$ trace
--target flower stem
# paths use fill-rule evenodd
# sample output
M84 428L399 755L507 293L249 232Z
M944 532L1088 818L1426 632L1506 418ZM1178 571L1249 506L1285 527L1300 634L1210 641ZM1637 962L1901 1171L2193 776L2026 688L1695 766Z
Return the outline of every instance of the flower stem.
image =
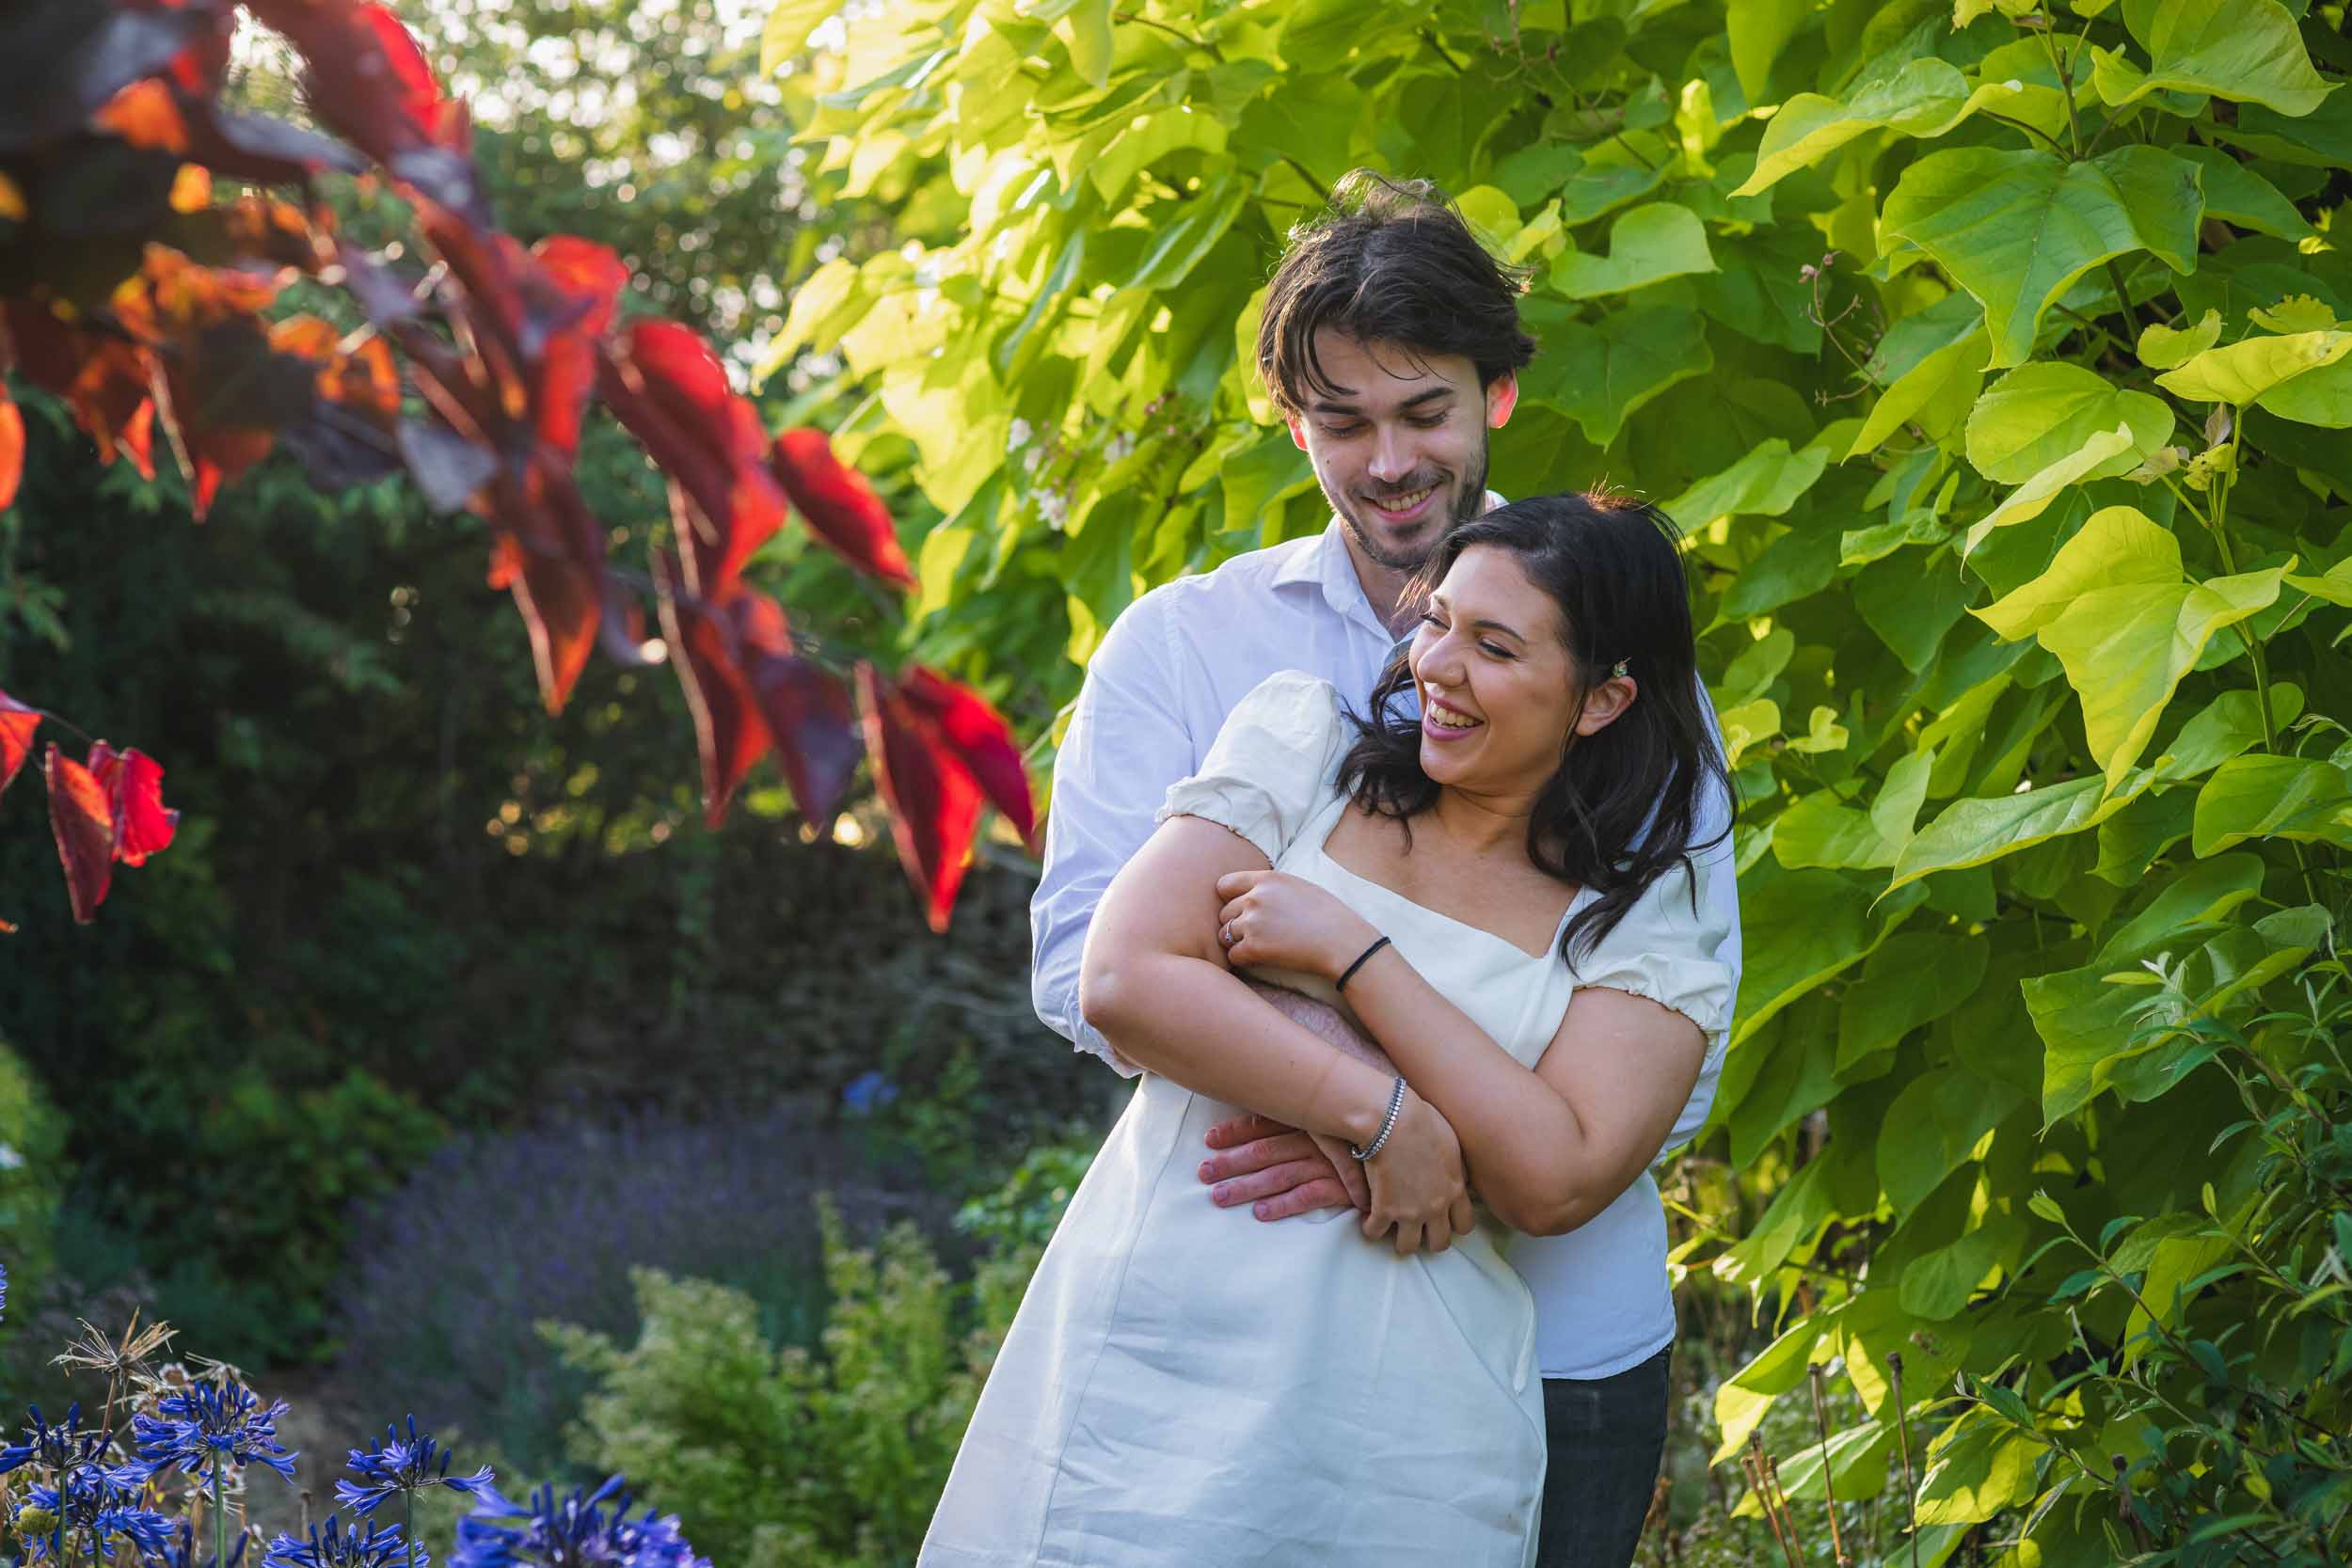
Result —
M223 1499L223 1482L222 1468L225 1461L216 1458L213 1468L212 1482L212 1500L215 1516L215 1568L227 1568L226 1537L226 1516Z

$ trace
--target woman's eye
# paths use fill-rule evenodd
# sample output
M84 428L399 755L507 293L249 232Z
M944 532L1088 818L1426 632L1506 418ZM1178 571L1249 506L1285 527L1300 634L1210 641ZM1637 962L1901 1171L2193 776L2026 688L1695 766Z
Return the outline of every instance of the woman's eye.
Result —
M1422 625L1437 628L1440 630L1444 629L1443 624L1434 612L1424 611L1418 617Z
M1514 657L1509 650L1498 646L1490 642L1482 642L1480 645L1483 651L1492 657L1500 658L1509 658Z

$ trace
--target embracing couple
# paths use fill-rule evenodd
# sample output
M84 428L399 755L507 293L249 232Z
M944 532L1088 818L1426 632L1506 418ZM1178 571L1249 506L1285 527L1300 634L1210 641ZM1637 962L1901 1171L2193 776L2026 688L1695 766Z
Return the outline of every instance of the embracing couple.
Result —
M1534 343L1518 320L1518 287L1436 189L1358 174L1292 243L1267 287L1258 367L1336 515L1325 533L1251 553L1144 595L1115 625L1092 661L1057 767L1044 876L1035 902L1036 998L1044 1022L1140 1082L1046 1251L983 1392L920 1558L925 1568L1523 1567L1629 1563L1661 1461L1673 1320L1661 1204L1648 1167L1706 1117L1739 971L1727 783L1695 662L1686 579L1672 524L1648 506L1577 494L1503 501L1486 491L1487 432L1505 424Z

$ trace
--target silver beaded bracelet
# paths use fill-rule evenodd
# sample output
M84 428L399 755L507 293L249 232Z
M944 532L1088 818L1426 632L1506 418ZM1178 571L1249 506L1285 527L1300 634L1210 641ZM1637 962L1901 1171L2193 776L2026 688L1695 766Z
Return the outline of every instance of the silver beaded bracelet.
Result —
M1350 1154L1359 1162L1369 1161L1381 1149L1392 1131L1400 1113L1406 1084L1405 1079L1400 1075L1395 1079L1386 1115L1377 1134L1368 1147L1359 1148L1351 1142L1348 1146Z

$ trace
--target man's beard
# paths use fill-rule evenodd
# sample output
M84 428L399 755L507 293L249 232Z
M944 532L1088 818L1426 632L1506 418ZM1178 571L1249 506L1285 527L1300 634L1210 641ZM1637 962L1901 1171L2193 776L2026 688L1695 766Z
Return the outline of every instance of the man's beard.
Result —
M1434 553L1438 544L1447 534L1479 515L1483 509L1489 464L1487 442L1482 430L1475 468L1466 476L1454 499L1453 512L1444 526L1415 549L1390 547L1375 538L1358 515L1351 499L1335 495L1328 482L1318 477L1327 500L1365 557L1381 568L1405 573L1418 572ZM1410 483L1393 488L1392 493L1407 494L1422 485Z

